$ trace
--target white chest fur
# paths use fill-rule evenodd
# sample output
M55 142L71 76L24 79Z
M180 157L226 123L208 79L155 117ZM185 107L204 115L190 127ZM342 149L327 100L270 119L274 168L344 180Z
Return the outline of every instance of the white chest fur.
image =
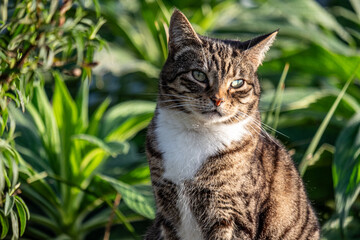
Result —
M192 120L183 115L172 111L159 109L159 114L157 120L155 132L159 149L163 154L164 173L163 177L170 180L178 185L179 192L177 202L177 208L179 209L181 222L178 229L178 233L182 240L199 240L203 239L200 229L190 209L188 196L185 195L183 181L193 178L201 166L209 156L216 154L219 150L223 150L235 140L240 140L243 135L247 133L245 126L248 121L243 121L238 123L226 125L198 125L198 123L191 122Z
M208 157L215 154L220 150L223 150L235 140L240 140L243 135L247 133L245 126L247 122L246 120L234 124L200 125L193 123L189 119L185 119L184 115L181 116L177 113L172 111L159 109L159 114L157 120L157 127L155 131L159 149L163 153L164 173L163 177L168 179L177 184L181 183L183 180L192 179L201 166Z

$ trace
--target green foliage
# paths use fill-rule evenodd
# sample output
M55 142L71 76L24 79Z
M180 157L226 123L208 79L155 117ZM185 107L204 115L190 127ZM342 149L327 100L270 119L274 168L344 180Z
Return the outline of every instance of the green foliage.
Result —
M0 210L0 226L1 228L0 239L5 238L8 234L9 230L11 229L14 239L18 239L24 232L27 220L30 218L30 213L26 205L20 196L17 195L21 193L20 188L20 183L18 183L19 171L18 165L22 160L21 156L13 146L13 142L15 126L14 120L10 118L10 127L6 139L0 139Z
M26 107L30 115L18 122L18 128L23 133L16 140L18 149L27 164L23 168L21 177L23 181L23 193L33 211L37 209L42 211L33 214L28 228L29 234L37 239L49 239L56 236L62 236L71 239L82 239L91 231L106 224L106 216L116 193L120 194L126 206L144 217L154 218L154 203L149 198L145 198L136 188L118 180L99 174L108 172L104 165L107 160L114 161L110 156L115 157L120 154L128 154L130 145L127 141L135 134L146 126L151 119L155 104L145 102L135 101L112 106L102 118L95 117L100 112L105 112L104 105L99 107L90 120L86 113L81 112L88 109L88 80L83 82L76 100L72 98L59 74L54 73L55 87L51 105L43 89L39 86L35 87L33 101ZM118 217L115 223L122 223L131 232L135 234L128 220L124 217ZM127 106L131 106L135 109L131 114L127 114ZM122 123L110 121L114 115L118 121L120 115ZM11 108L15 117L21 114L18 110ZM48 233L37 234L36 233L46 227ZM99 126L106 122L106 130L102 130ZM95 176L98 188L92 186ZM117 214L123 216L120 210L116 209Z
M86 17L87 13L82 6L82 1L74 1L78 5L73 9L74 2L71 0L60 2L55 0L49 1L25 0L19 1L4 1L1 7L2 19L0 29L1 33L0 38L0 109L2 113L1 129L0 136L2 135L6 124L7 108L7 103L10 98L24 110L25 103L29 101L32 93L34 83L39 82L47 71L54 68L61 69L66 67L68 72L74 75L81 75L81 67L85 73L90 74L89 70L93 64L92 57L94 52L103 42L97 35L99 28L104 24L104 20L100 19L97 23Z
M95 50L103 44L103 40L96 35L103 22L102 18L95 24L88 18L82 1L64 1L60 2L55 0L49 1L26 0L6 1L1 2L0 41L0 148L0 215L1 238L5 237L11 227L13 239L18 239L24 232L30 214L23 200L18 196L21 192L18 181L19 169L18 165L22 160L14 144L14 137L15 125L13 120L9 119L8 104L11 100L24 111L33 94L34 86L44 85L44 79L48 73L55 69L62 70L66 68L67 72L73 75L80 75L83 71L83 79L86 75L90 76L90 69L94 64L92 59ZM43 131L49 125L43 125ZM43 111L49 110L45 108Z
M281 1L277 0L227 1L186 1L182 0L162 1L134 1L126 5L110 0L103 4L106 9L104 16L110 23L103 28L102 36L108 40L116 59L123 66L114 70L106 60L101 63L98 79L104 78L103 73L110 71L122 84L116 93L126 98L154 99L152 93L156 91L156 79L166 55L166 49L162 48L162 40L166 34L162 29L152 27L161 21L166 24L174 6L184 12L198 33L216 37L246 40L255 36L281 28L264 65L258 70L263 89L260 110L265 121L264 128L284 142L290 150L296 163L300 165L310 198L319 214L323 229L323 239L338 239L342 238L355 239L359 232L359 199L358 165L360 161L358 157L356 114L360 111L359 69L360 19L359 5L357 1L334 1L324 8L313 0ZM132 85L128 82L129 76L141 86L149 95L131 91ZM120 45L113 41L113 35L108 37L109 29L123 29L115 32L125 43ZM109 9L119 9L126 18L116 17L116 12ZM109 54L102 52L98 55L104 60ZM124 19L135 24L125 26ZM143 41L130 37L139 36Z
M358 113L352 117L342 131L335 144L336 149L334 158L333 169L333 173L335 192L335 199L338 207L337 210L340 216L340 224L341 228L344 228L346 219L349 213L351 207L360 193L360 113Z
M264 127L286 144L303 175L310 198L319 214L322 227L322 239L356 239L359 234L360 212L359 185L359 126L360 96L359 83L360 71L355 70L359 63L360 27L360 10L358 1L331 1L325 9L314 0L192 1L188 0L122 1L54 1L20 0L1 2L0 66L0 137L0 172L0 211L1 239L11 234L39 239L60 238L82 239L94 233L101 239L104 225L111 224L111 214L115 216L113 224L122 224L121 228L110 232L114 239L138 238L154 215L154 202L149 184L149 169L144 158L144 135L142 131L147 125L152 115L155 103L146 101L125 101L131 99L155 100L158 74L167 56L167 28L173 8L177 7L187 15L198 33L211 36L244 40L280 28L279 36L259 72L263 90L260 108L265 123ZM87 79L82 83L80 89L72 89L73 82L69 83L71 93L79 92L74 100L62 80L65 74L72 75L68 80L80 75L82 80L91 77L91 68L96 65L93 56L96 49L103 44L102 38L106 40L111 51L102 51L97 55L100 65L95 71L92 91L89 95ZM44 90L44 81L51 82L48 89L52 89L54 79L55 85L51 104ZM9 99L26 111L25 116L13 106L8 113L7 103ZM28 203L31 215L19 195L19 188L22 192L21 197ZM110 97L116 102L124 102L110 107ZM115 204L120 197L120 206ZM20 174L21 186L17 182Z

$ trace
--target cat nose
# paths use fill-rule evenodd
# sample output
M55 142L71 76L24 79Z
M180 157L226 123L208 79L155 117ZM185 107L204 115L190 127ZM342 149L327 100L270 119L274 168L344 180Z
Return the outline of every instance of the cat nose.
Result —
M224 101L224 98L220 98L215 97L211 98L211 99L215 106L219 107Z

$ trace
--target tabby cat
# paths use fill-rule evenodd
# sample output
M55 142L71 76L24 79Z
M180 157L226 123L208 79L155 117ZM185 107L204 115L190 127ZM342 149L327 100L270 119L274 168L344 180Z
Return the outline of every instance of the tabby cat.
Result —
M278 141L262 131L259 109L260 87L256 72L270 46L277 35L277 31L244 42L209 38L196 33L184 15L176 9L171 18L169 31L168 58L160 74L159 93L156 111L148 130L146 145L157 209L156 218L146 235L145 240L185 240L270 239L319 239L319 227L317 219L306 195L302 181L288 153Z

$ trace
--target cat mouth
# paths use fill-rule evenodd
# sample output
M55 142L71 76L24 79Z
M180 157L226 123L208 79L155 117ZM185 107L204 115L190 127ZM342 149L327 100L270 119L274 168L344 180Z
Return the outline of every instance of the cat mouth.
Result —
M216 109L208 111L202 111L201 113L205 115L209 115L212 116L217 115L221 117L223 117L223 114Z

